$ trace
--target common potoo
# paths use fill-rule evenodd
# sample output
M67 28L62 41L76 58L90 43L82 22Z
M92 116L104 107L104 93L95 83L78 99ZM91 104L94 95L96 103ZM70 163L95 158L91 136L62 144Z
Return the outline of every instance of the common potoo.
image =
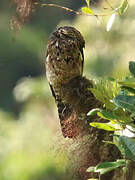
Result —
M74 116L71 117L66 120L74 110L72 106L77 102L72 102L72 98L70 101L67 97L68 95L68 90L66 90L66 85L74 78L82 76L84 59L83 49L85 45L85 42L80 32L73 27L67 26L63 26L65 27L60 27L54 32L53 32L51 37L48 43L47 48L46 59L45 63L46 71L46 76L50 86L52 93L52 94L56 101L58 109L60 121L62 127L62 131L65 138L67 136L69 137L65 131L65 130L65 128L69 129L67 130L66 131L72 131L72 127L68 127L70 123L70 119L74 120L77 112L74 112Z

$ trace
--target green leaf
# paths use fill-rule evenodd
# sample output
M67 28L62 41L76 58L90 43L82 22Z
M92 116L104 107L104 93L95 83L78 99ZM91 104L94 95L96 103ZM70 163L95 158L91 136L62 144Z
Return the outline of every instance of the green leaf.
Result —
M103 123L93 122L89 124L93 127L99 128L97 129L102 129L108 131L114 131L118 130L114 127L115 126L110 123Z
M131 160L135 161L135 139L125 136L119 136L118 141L119 141L118 144L116 142L117 147L118 147L122 154L122 155Z
M96 167L92 166L90 167L85 171L88 172L95 172L95 168Z
M126 12L127 9L129 4L128 5L128 0L123 0L123 1L118 9L119 11L120 16L121 15Z
M107 80L114 82L116 80L112 77L108 77Z
M109 101L110 100L103 96L103 92L102 94L99 90L92 88L90 88L91 91L98 100L105 104L108 109L114 109L116 107L114 103L113 105L113 103Z
M135 61L130 61L129 64L129 68L130 72L134 77L135 75Z
M89 7L84 7L80 9L82 10L82 12L87 14L91 14L89 15L93 14L92 8L91 10Z
M121 89L124 90L128 91L128 93L130 93L135 94L135 89L134 89L130 87L125 86L121 86Z
M121 107L133 113L135 113L135 96L121 95L119 95L114 98L114 103L119 107Z
M122 81L119 81L118 83L123 86L126 86L131 88L135 88L135 78L129 78Z
M101 175L113 170L121 166L126 166L126 162L125 159L120 159L122 160L118 160L115 162L105 162L98 164L95 168L95 172L100 172Z
M99 116L104 119L110 120L114 120L119 119L117 116L113 115L113 113L105 111L106 110L102 110L98 113L98 117Z
M87 115L92 116L93 116L97 114L97 112L103 111L101 109L97 108L90 110Z
M99 90L92 88L90 88L91 92L95 95L96 98L102 102L104 102L105 101L103 95Z
M114 120L118 120L119 118L119 117L110 112L103 110L99 108L94 108L96 109L92 109L87 115L92 116L96 115L96 114L102 118L108 120L113 121Z

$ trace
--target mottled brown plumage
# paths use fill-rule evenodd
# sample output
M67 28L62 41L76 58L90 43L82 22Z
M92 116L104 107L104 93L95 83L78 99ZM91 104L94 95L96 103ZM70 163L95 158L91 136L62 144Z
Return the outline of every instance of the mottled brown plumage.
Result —
M83 70L83 64L84 60L83 49L85 45L85 42L80 32L73 27L66 26L58 28L55 32L53 32L51 37L48 43L47 50L45 65L46 67L46 75L53 95L56 101L58 109L60 121L61 122L62 130L64 137L73 137L72 133L68 133L68 131L72 131L74 125L75 128L75 124L72 122L76 122L78 120L77 117L78 112L75 109L75 105L77 102L76 98L74 101L70 100L69 102L68 96L68 92L64 87L73 79L82 76Z
M79 75L82 75L83 69L83 64L84 58L83 56L84 40L79 31L72 27L70 27L64 26L66 27L61 27L53 33L49 42L48 43L46 59L46 72L47 78L49 82L52 86L55 85L65 84L66 83L73 78Z

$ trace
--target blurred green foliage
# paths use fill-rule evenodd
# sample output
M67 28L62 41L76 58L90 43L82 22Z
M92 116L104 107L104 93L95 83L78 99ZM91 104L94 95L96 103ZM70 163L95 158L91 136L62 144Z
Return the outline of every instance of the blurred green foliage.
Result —
M61 153L55 150L61 148L59 141L59 135L62 140L56 108L54 108L54 101L51 96L49 88L45 76L44 64L46 43L50 33L58 26L63 25L71 25L77 28L83 35L86 41L85 56L85 63L84 74L89 78L100 78L106 76L114 76L118 77L125 76L128 72L128 61L135 59L134 46L135 38L134 34L135 30L134 15L135 2L131 0L131 6L123 17L117 16L110 32L106 32L106 27L109 17L99 18L94 17L80 16L77 17L60 9L54 8L38 8L29 21L25 25L20 33L16 38L9 28L9 22L12 15L14 15L15 9L12 3L6 0L1 0L0 13L0 97L0 175L0 179L5 180L53 180L68 179L67 174L65 174L64 169L68 162L66 152ZM86 4L83 0L78 0L78 4L76 1L62 1L61 4L76 10ZM102 7L107 5L103 3L99 8L94 7L94 12L103 9ZM59 4L58 0L54 2ZM47 0L46 3L51 1ZM111 3L115 6L114 2Z
M66 157L62 154L57 154L53 151L54 147L53 142L51 145L50 139L52 139L52 127L47 127L47 122L43 120L46 118L45 113L33 111L33 107L29 108L20 114L20 118L18 122L14 121L13 117L4 112L0 112L0 147L1 145L0 152L0 158L1 156L0 165L0 179L5 180L31 180L29 179L37 180L46 179L55 180L66 179L64 172L64 168L66 164Z
M41 75L45 73L44 67L45 49L47 40L49 35L48 33L52 32L56 27L60 20L65 19L73 19L75 15L71 14L65 13L61 10L56 8L38 8L29 21L23 28L20 34L16 38L9 26L11 17L15 14L15 7L11 1L5 0L1 0L0 23L0 43L1 41L0 48L0 82L1 86L0 91L0 107L1 107L9 111L13 111L17 114L20 110L13 96L12 91L15 86L17 81L22 77L36 77ZM74 8L76 9L81 6L83 3L81 0L77 3L70 1L61 2L61 4L65 6ZM58 3L58 0L54 3Z

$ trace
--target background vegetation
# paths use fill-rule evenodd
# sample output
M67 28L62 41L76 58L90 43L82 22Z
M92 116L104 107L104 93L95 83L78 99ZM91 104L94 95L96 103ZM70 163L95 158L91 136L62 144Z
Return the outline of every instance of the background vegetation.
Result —
M122 16L117 15L111 30L107 33L106 29L107 23L111 15L103 17L76 16L63 10L54 7L38 8L29 21L24 26L22 30L15 38L9 27L9 22L15 11L15 8L12 3L6 0L1 0L0 13L0 98L0 153L1 158L0 165L0 179L5 180L30 180L49 179L53 180L60 179L66 179L64 169L68 163L67 152L64 143L67 141L63 139L61 134L57 112L54 102L50 94L49 88L45 76L44 64L45 56L45 48L50 34L57 26L64 25L70 25L76 27L83 35L86 41L84 75L92 79L98 79L112 76L116 78L121 79L127 76L129 72L128 67L128 61L131 61L135 59L134 47L135 39L134 33L135 29L134 15L135 3L133 0L130 1L130 6L127 12ZM55 3L77 10L81 7L86 5L84 0L59 2L58 0ZM106 2L101 2L92 5L93 12L109 14L110 8ZM118 7L118 2L112 2L113 7Z

